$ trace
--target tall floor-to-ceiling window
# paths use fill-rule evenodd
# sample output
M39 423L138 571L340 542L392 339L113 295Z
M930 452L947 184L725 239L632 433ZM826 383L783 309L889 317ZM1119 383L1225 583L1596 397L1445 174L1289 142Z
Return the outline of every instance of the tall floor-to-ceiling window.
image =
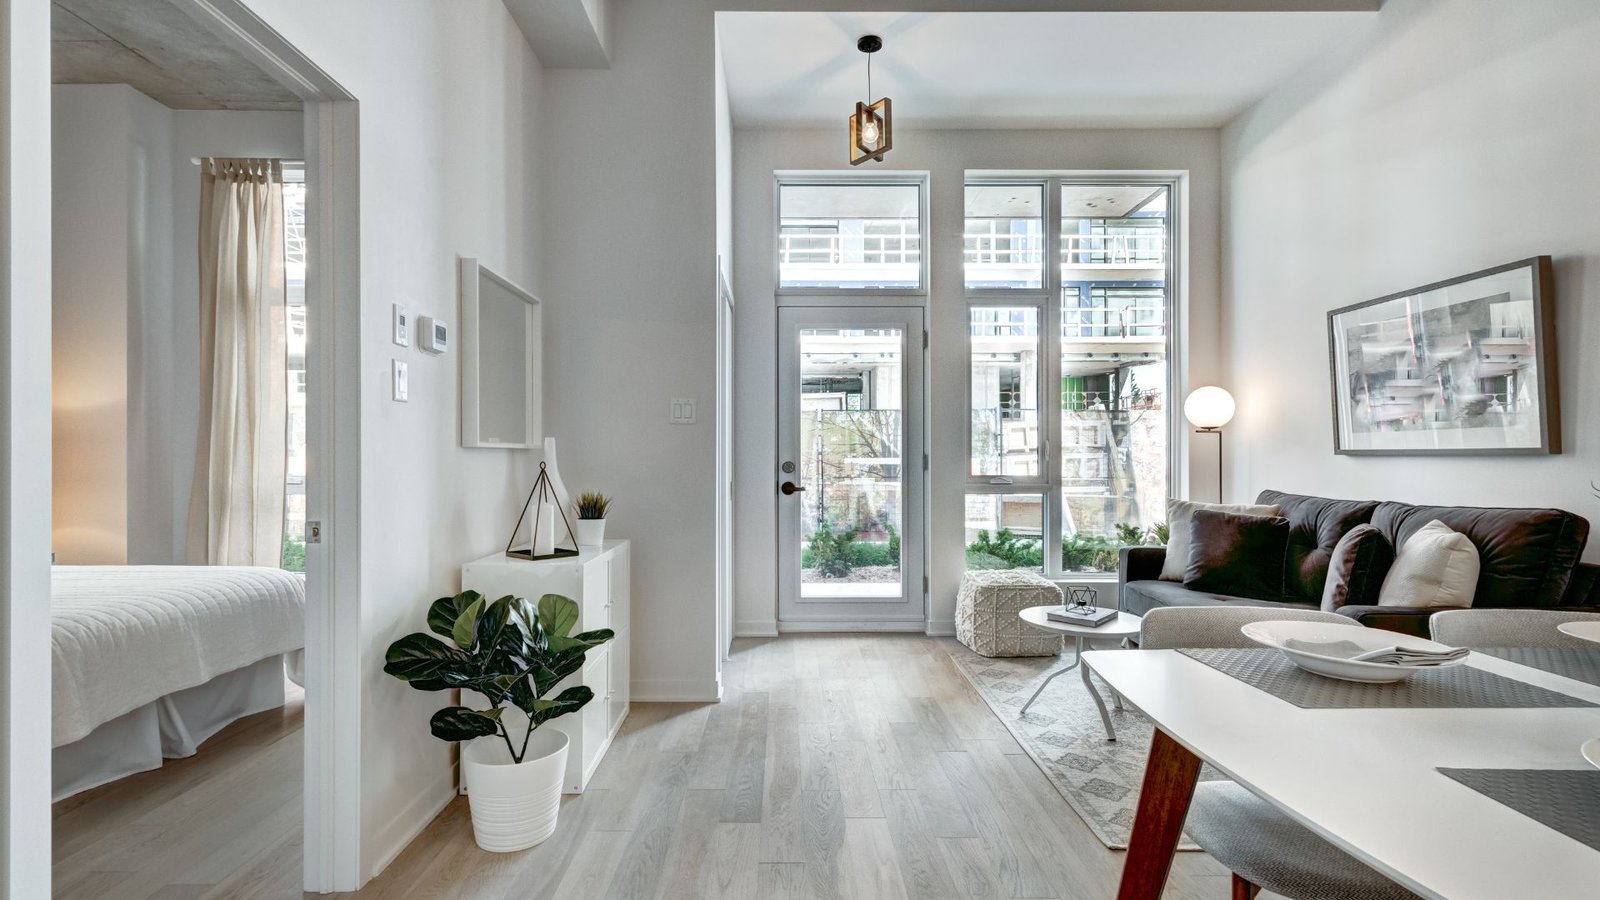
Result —
M1034 568L1055 575L1114 571L1120 546L1162 541L1171 465L1169 351L1172 338L1173 184L1133 179L983 178L967 184L964 240L969 326L969 482L966 504L967 565L971 568Z

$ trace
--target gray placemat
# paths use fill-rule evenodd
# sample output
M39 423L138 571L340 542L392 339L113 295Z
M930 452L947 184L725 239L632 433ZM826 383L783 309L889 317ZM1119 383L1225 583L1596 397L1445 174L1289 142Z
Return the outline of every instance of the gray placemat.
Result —
M1369 708L1553 708L1594 707L1594 703L1465 665L1444 669L1422 669L1406 681L1388 684L1371 684L1343 681L1310 673L1296 667L1278 649L1183 649L1179 651L1224 673L1301 708L1322 709Z
M1600 852L1600 770L1520 770L1441 768L1437 771L1477 792Z
M1476 651L1561 676L1600 687L1600 650L1533 648L1489 648Z

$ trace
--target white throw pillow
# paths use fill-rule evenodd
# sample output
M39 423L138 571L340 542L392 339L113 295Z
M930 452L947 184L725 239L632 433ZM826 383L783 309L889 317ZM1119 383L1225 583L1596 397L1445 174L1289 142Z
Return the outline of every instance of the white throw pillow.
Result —
M1472 605L1480 569L1479 553L1467 535L1455 532L1436 519L1422 527L1403 544L1381 587L1378 602L1380 606L1429 607L1468 607Z
M1202 509L1254 516L1278 516L1281 508L1276 505L1225 505L1168 499L1168 518L1169 536L1160 580L1183 582L1191 550L1191 531L1192 517L1195 510Z

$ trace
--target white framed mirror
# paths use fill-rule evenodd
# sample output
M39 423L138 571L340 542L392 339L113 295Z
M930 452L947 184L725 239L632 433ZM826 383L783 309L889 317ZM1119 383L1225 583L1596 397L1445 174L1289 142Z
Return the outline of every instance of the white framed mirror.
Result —
M478 259L464 257L460 259L459 278L461 337L461 446L471 448L529 449L537 446L542 436L542 336L541 303L534 295L481 265Z

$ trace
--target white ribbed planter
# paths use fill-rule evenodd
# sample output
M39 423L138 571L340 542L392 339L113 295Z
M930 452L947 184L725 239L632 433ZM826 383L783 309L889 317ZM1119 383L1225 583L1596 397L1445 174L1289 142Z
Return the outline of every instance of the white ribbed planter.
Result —
M606 519L583 519L579 518L575 524L575 535L578 545L585 548L598 548L603 545Z
M523 763L513 765L510 753L501 737L481 738L463 746L462 763L476 842L480 848L492 852L511 852L530 848L549 838L556 828L569 743L567 735L555 728L541 727L531 735Z

